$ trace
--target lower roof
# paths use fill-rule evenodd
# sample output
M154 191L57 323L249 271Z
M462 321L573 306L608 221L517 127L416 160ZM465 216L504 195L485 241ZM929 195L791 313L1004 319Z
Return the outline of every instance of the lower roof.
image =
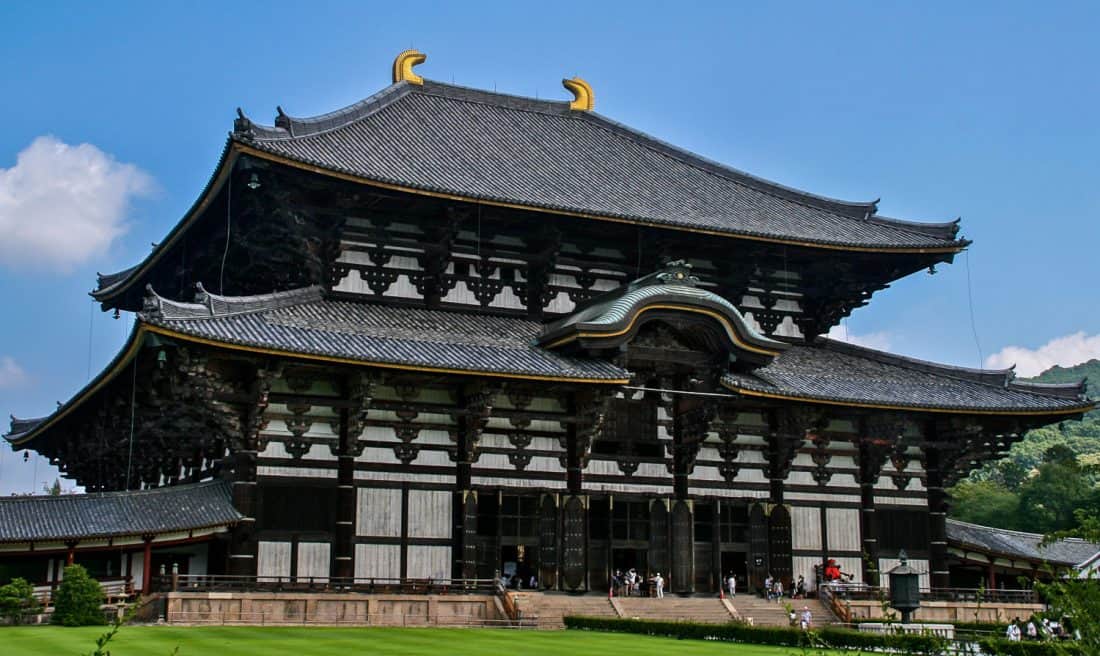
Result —
M747 373L729 373L721 381L728 388L746 395L838 405L941 412L1005 414L1078 414L1092 410L1096 405L1085 396L1082 384L1052 385L1017 382L1011 370L980 370L949 366L908 358L827 339L819 339L811 344L795 344L764 366Z
M1049 563L1061 565L1078 566L1088 561L1100 552L1100 543L1074 538L1065 538L1043 546L1044 535L990 527L949 519L946 523L947 539L952 546L1041 563Z
M158 297L150 298L141 318L157 332L257 350L348 362L455 373L466 373L537 379L626 383L629 379L628 372L606 361L561 355L535 345L534 341L542 329L542 324L528 319L324 299L320 287L261 296L230 298L201 293L199 303L182 303Z
M0 543L58 541L119 537L170 533L228 526L237 523L243 516L233 507L229 484L222 480L145 490L49 496L0 497Z

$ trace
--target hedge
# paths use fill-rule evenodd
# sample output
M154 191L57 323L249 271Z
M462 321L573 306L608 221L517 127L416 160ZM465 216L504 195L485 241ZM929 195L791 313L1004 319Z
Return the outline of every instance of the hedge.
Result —
M983 654L994 656L1049 656L1084 655L1084 651L1080 646L1073 643L1065 642L1058 643L1026 641L1012 641L999 638L978 640L978 644Z
M724 624L573 616L565 616L564 621L566 628L628 633L683 639L694 639L795 647L809 646L834 648L895 650L912 654L939 654L944 650L946 640L933 635L899 634L887 635L830 627L810 632L784 627L761 627L735 622Z

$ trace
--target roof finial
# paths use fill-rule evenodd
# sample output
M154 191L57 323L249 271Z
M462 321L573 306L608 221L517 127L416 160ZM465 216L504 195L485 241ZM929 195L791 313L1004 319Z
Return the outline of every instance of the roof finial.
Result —
M405 81L410 84L419 85L423 85L423 78L413 72L413 67L426 61L426 55L414 49L411 49L400 52L395 59L393 65L393 83Z
M591 111L594 107L594 93L590 84L575 75L572 79L562 79L562 85L574 95L574 100L570 102L570 110Z

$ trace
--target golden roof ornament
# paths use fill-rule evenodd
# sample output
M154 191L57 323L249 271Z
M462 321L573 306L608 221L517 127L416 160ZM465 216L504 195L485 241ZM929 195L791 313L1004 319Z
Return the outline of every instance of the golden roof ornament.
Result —
M414 49L408 49L398 54L393 63L393 83L404 81L414 85L423 85L423 78L412 71L413 67L426 61L426 55Z
M591 111L594 109L594 93L590 84L578 77L574 77L571 79L562 79L562 85L574 95L574 100L570 102L570 110Z

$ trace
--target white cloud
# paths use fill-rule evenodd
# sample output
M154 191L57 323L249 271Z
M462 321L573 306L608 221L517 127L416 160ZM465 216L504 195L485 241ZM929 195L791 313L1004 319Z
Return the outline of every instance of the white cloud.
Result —
M992 368L1006 368L1015 364L1017 375L1023 377L1035 376L1056 365L1067 367L1082 363L1094 358L1100 358L1100 334L1088 336L1084 331L1071 334L1053 339L1036 349L1031 349L1019 346L1008 346L986 358L986 366Z
M846 342L856 345L872 349L884 351L889 351L891 344L890 334L886 332L873 332L862 335L851 333L842 325L838 325L831 328L826 337L834 340Z
M41 136L18 154L15 166L0 170L0 232L4 237L0 242L0 264L8 267L29 266L66 271L96 255L102 254L125 230L124 220L132 199L150 193L154 187L153 179L134 165L121 163L91 144L69 145L52 136Z
M13 388L22 385L28 378L26 373L12 357L3 355L0 359L0 389L5 388Z

